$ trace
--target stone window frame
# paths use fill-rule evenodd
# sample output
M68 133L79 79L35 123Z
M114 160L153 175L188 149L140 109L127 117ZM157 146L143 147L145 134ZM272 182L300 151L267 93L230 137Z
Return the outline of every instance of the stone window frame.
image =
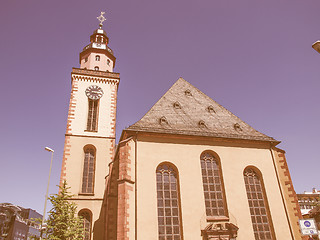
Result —
M96 151L97 153L95 146L89 144L83 147L83 165L81 187L80 195L94 195L95 178L96 160Z
M78 216L83 218L83 226L84 232L83 240L91 240L92 224L92 213L89 209L85 208L86 209L82 209L78 212Z
M156 171L156 178L157 200L158 222L158 240L166 240L168 236L173 240L184 240L183 235L181 207L180 190L179 177L179 173L177 167L171 163L167 162L162 162L157 166ZM164 176L168 173L167 177Z
M274 240L276 239L272 220L269 206L266 193L263 177L261 171L257 168L253 166L249 166L244 169L243 174L244 180L250 213L253 231L256 240Z
M205 205L205 213L207 217L207 221L229 221L229 216L226 198L224 183L221 165L221 161L218 155L214 152L210 150L204 150L200 155L200 164L202 180ZM205 162L203 158L209 156L207 155L211 156L210 165L206 164L209 159L208 158Z

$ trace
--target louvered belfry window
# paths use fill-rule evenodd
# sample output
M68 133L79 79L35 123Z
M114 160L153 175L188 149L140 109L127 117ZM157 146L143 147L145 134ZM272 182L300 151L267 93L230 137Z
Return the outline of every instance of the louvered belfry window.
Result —
M88 112L87 127L87 131L97 131L97 126L98 114L98 110L99 100L96 100L88 99Z
M182 235L180 209L179 197L178 180L178 174L176 170L170 165L165 163L158 166L156 173L157 186L158 216L158 222L159 240L183 240Z
M220 217L227 216L226 204L225 202L224 191L222 183L222 179L220 167L217 160L214 155L208 152L203 152L200 157L202 176L203 182L204 196L205 200L206 214L209 217Z
M253 227L255 238L257 240L270 240L274 239L272 232L272 227L271 223L270 214L267 208L266 195L264 190L262 181L260 177L255 170L251 168L247 168L244 172L244 177L247 195Z
M82 188L82 193L92 193L94 192L94 188L95 168L95 151L94 147L90 146L89 147L85 147L84 154L84 164L83 169Z
M83 221L83 229L84 227L83 236L83 240L90 240L91 238L91 216L90 212L89 212L86 210L82 210L79 212L79 216L82 217Z

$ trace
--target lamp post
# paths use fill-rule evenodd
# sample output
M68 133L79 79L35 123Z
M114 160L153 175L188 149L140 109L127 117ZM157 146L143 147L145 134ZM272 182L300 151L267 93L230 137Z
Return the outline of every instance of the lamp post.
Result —
M41 224L40 235L40 240L42 239L42 229L44 222L45 218L46 208L48 196L49 187L51 172L52 167L53 157L54 150L48 147L45 147L45 150L48 151L52 153L51 156L51 160L49 174L48 180L46 193L45 197L45 201L44 208L43 216Z
M319 54L320 52L320 41L316 41L312 46Z

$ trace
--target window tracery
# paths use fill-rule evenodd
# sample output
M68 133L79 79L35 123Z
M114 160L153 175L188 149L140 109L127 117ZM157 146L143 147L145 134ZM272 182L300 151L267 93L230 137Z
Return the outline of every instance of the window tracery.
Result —
M93 100L88 98L88 110L87 127L86 131L97 131L98 115L98 110L99 100Z
M244 172L244 177L247 195L250 211L253 227L255 238L257 240L269 240L274 239L272 225L269 211L267 207L266 195L265 192L262 181L260 177L255 170L251 168L247 168Z
M87 194L91 194L94 193L94 189L95 169L95 148L92 146L86 146L84 149L84 159L83 170L82 185L82 189L81 193Z
M83 218L83 223L84 233L83 240L90 240L91 238L91 212L90 214L89 210L81 210L78 215Z
M178 180L178 173L170 164L164 163L159 165L156 171L157 190L158 212L158 222L159 240L182 240L182 229L179 197Z
M205 200L206 214L209 217L220 217L224 216L227 217L227 212L223 186L222 181L222 176L221 172L220 167L217 160L214 155L209 152L202 153L200 158L202 175L203 182L204 196Z

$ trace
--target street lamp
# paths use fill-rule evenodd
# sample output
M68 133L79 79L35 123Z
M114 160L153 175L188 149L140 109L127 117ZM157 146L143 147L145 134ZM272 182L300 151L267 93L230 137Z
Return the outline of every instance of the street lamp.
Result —
M316 41L312 46L319 54L320 52L320 41Z
M45 147L45 150L48 151L52 153L51 156L51 160L49 174L47 187L45 199L44 209L43 216L41 224L40 235L40 240L42 239L42 229L44 222L46 210L47 201L48 197L48 193L50 180L52 165L53 160L53 156L54 150L48 147Z

